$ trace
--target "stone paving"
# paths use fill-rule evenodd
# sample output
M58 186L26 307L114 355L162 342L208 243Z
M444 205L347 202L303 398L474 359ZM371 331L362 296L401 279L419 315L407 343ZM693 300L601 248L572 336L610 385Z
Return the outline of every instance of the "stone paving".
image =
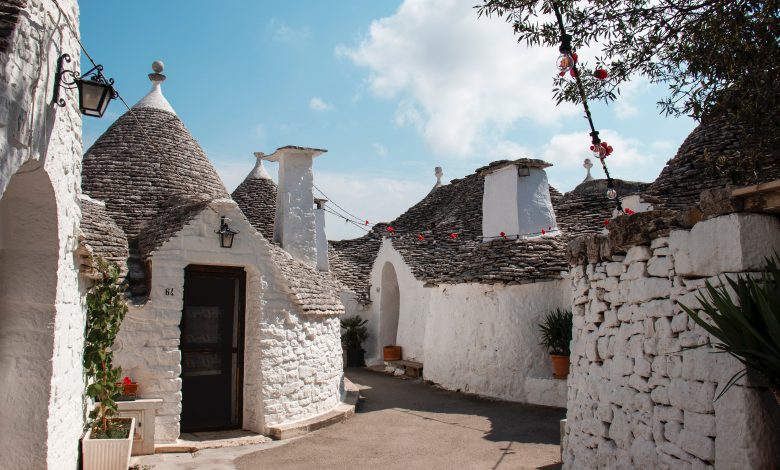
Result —
M296 439L236 447L202 450L192 454L162 454L135 459L135 463L154 465L153 470L186 469L233 469L246 470L263 469L397 469L559 469L559 420L565 416L565 409L527 405L483 399L440 389L417 380L405 380L365 369L348 369L347 376L361 388L362 398L354 418Z

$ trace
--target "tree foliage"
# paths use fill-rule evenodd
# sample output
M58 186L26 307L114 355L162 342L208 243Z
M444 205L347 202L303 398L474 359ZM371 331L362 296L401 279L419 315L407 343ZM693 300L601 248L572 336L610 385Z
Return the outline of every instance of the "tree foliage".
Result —
M557 0L567 32L572 35L574 48L589 46L601 52L589 59L580 54L578 65L588 98L609 102L616 99L622 85L636 76L645 76L650 82L668 85L668 96L658 104L666 114L689 115L698 120L714 111L728 113L734 121L746 126L764 150L775 140L778 123L778 32L778 0ZM558 46L560 35L550 0L485 0L477 7L479 15L503 17L512 24L519 41L532 46ZM558 103L564 101L579 102L580 98L573 81L567 76L555 77L553 92ZM603 81L594 77L593 71L600 67L607 69L610 77ZM551 72L555 60L551 57Z
M98 271L102 276L89 291L86 297L87 309L84 355L84 366L87 377L87 384L86 394L96 402L96 407L89 414L94 437L114 437L109 418L118 412L115 400L120 394L120 387L116 385L121 375L121 368L113 366L113 356L112 347L128 309L123 292L123 287L119 282L119 268L97 256L96 261Z

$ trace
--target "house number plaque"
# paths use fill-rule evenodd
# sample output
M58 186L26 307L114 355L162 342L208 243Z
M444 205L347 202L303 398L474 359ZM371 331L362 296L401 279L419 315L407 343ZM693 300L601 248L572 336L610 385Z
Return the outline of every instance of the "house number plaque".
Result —
M165 294L165 296L173 296L174 294L174 288L165 288L164 292Z

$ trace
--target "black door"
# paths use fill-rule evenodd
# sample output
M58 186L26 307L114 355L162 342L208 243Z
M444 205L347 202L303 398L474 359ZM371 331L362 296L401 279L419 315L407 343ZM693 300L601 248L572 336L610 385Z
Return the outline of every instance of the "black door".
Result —
M243 268L204 266L188 266L185 271L184 302L181 325L182 377L182 403L181 428L182 432L240 428L242 415L244 309L245 301L245 273Z

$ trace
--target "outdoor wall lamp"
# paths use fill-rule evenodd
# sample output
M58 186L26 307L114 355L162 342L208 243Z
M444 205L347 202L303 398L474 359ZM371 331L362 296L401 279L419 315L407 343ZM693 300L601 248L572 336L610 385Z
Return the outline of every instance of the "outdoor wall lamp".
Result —
M234 240L234 236L240 232L233 230L228 226L226 217L222 216L220 219L220 229L214 232L220 235L220 246L223 248L231 248Z
M68 89L78 88L79 94L79 107L82 114L89 116L102 117L110 101L119 95L113 87L114 79L108 79L102 74L103 66L97 65L81 76L74 71L63 69L64 63L71 63L71 57L67 54L62 54L58 60L53 102L63 108L66 104L64 99L60 97L60 87Z

